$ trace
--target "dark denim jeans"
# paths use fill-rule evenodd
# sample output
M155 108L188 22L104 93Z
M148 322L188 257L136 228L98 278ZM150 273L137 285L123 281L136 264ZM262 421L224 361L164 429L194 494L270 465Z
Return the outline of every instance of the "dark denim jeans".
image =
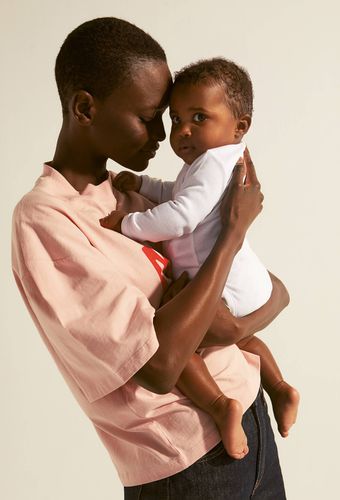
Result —
M229 457L225 451L222 443L219 444L191 466L176 474L164 479L142 485L124 488L124 500L244 500L248 499L261 500L286 500L283 481L275 442L262 389L261 388L259 394L253 404L243 416L243 426L248 438L249 452L243 460L236 460Z

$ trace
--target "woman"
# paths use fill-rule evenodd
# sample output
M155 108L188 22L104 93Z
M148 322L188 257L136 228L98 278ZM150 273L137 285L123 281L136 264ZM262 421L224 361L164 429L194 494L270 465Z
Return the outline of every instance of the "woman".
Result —
M56 61L56 78L63 110L63 122L53 160L46 164L32 191L21 200L15 209L13 231L13 268L16 280L28 308L49 350L73 393L90 419L112 458L124 485L126 498L174 499L285 498L283 483L275 445L260 387L258 359L241 351L233 344L266 326L288 304L288 295L280 281L273 277L274 290L270 302L248 317L236 320L219 300L234 256L242 244L247 229L262 208L262 195L250 158L238 164L222 206L223 227L213 250L195 278L187 284L184 276L170 286L164 272L168 262L154 250L101 227L98 220L115 208L129 211L146 209L148 202L137 194L121 194L114 186L114 175L105 169L108 158L135 171L143 171L165 137L162 120L171 83L171 77L163 50L150 36L131 24L115 18L102 18L84 23L69 35L61 48ZM199 345L205 346L205 362L222 389L243 404L245 411L243 425L247 434L250 451L245 459L236 462L226 455L217 431L209 417L191 404L174 386L189 358ZM248 182L242 183L246 168Z

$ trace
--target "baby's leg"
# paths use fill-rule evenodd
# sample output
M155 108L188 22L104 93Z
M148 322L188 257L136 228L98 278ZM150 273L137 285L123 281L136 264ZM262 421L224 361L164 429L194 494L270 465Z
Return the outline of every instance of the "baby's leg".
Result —
M300 397L298 391L287 383L284 379L276 362L272 354L266 344L257 337L253 336L243 340L237 344L242 349L251 352L260 356L261 360L261 377L264 388L270 397L272 403L274 415L278 425L278 429L282 437L287 437L290 429L296 420L299 402Z
M197 406L212 416L220 432L224 446L227 452L232 458L241 459L248 453L247 439L242 426L242 418L243 412L241 404L237 400L228 398L222 393L209 372L202 358L195 353L190 359L177 382L177 388L193 402Z

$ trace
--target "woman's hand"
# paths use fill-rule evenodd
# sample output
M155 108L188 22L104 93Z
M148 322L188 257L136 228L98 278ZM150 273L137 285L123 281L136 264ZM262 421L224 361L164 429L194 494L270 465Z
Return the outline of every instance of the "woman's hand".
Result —
M222 224L229 227L238 228L245 233L253 221L262 209L263 195L261 192L261 187L256 175L255 169L250 157L248 149L244 151L244 159L241 158L237 163L234 169L231 180L227 188L221 204L221 212Z
M139 176L131 172L123 171L116 176L113 181L113 186L117 189L122 192L132 191L139 192L142 182L142 178Z
M179 277L179 278L174 281L171 282L166 290L163 295L160 306L164 305L174 298L180 291L184 289L189 282L189 276L188 274L185 270ZM170 277L168 268L167 267L167 272L165 273L167 277Z

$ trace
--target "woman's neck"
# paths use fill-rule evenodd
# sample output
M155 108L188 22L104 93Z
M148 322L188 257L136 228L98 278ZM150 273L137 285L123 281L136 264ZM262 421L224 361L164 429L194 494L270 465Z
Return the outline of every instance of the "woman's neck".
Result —
M106 164L107 158L99 158L90 150L89 143L84 137L78 134L72 133L69 126L64 121L58 139L54 156L50 165L62 174L66 179L77 191L82 192L88 184L98 185L108 177L108 173L106 169Z

